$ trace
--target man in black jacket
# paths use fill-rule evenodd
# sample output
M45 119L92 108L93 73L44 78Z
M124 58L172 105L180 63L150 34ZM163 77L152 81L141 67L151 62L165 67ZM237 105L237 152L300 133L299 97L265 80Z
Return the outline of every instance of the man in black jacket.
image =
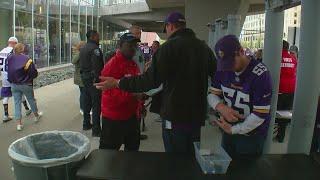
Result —
M83 130L90 130L92 127L92 136L99 137L101 132L100 118L101 110L101 91L95 88L94 83L99 82L99 77L104 65L103 60L103 56L101 51L99 47L99 36L98 32L94 30L91 30L86 33L87 39L87 43L84 47L80 49L80 68L81 78L83 82L84 86L83 91L84 96L83 99L84 103L83 116L84 120L83 121ZM92 118L93 126L90 122L91 117L90 116L90 112L92 109Z
M135 77L128 77L118 80L108 77L101 77L102 82L96 84L96 87L103 90L113 88L119 88L131 92L145 92L151 89L157 88L163 83L162 101L160 113L162 119L164 119L164 128L171 130L166 134L168 138L164 139L164 143L170 146L169 151L174 152L193 153L193 142L200 141L200 130L206 118L207 108L207 103L208 77L214 74L216 67L214 54L204 41L197 39L194 32L190 29L186 29L186 20L182 14L175 12L168 15L165 21L165 31L168 36L168 41L162 45L155 55L150 68L142 75Z

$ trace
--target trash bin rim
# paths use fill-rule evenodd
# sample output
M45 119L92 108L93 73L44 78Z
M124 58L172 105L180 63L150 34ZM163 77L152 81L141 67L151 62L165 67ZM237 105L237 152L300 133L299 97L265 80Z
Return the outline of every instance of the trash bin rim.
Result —
M64 164L66 164L71 161L70 160L74 161L78 161L82 159L89 153L90 149L90 141L86 136L79 132L69 131L61 131L56 130L52 131L48 131L37 133L31 134L16 140L9 146L8 151L10 158L18 162L18 163L37 166L42 167L49 167L56 166ZM56 158L37 160L39 159L32 158L19 154L12 150L13 146L18 142L30 137L39 135L44 134L50 134L48 133L56 134L67 133L83 137L85 142L84 142L82 146L78 147L78 149L82 149L82 151L78 151L68 156L60 158Z

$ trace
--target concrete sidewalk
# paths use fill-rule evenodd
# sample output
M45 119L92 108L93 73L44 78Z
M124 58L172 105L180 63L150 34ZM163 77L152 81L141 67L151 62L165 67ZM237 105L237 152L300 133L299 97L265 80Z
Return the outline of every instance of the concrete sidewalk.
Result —
M64 81L46 86L35 90L35 93L39 108L44 114L44 115L40 122L36 124L33 123L32 116L28 117L24 117L24 130L19 133L16 129L16 123L13 121L3 124L0 123L0 163L1 161L0 170L0 180L13 180L14 176L11 167L11 162L7 151L10 144L17 139L33 133L55 130L68 130L81 132L91 139L91 149L97 149L99 144L99 138L91 138L91 132L82 132L82 117L79 112L79 88L73 84L73 79L69 79ZM147 131L143 134L147 134L149 138L145 141L141 141L140 151L145 151L162 152L164 151L161 132L161 123L154 121L158 117L154 114L148 113L146 120ZM202 128L201 137L204 147L214 147L220 145L221 137L221 132L215 127L207 126ZM286 151L286 143L275 143L273 148L275 153L282 153ZM13 98L11 98L9 106L10 108L10 114L13 115ZM0 116L2 119L3 113L3 108L0 106ZM285 141L287 142L287 137Z
M90 138L92 145L92 149L98 148L99 142L99 138L91 138L91 132L84 132L81 130L82 126L82 117L79 112L79 101L78 103L79 92L78 87L73 84L73 79L69 79L61 82L43 87L35 90L35 93L39 108L44 114L44 115L40 122L36 124L33 123L32 118L34 116L24 117L24 130L20 132L16 131L16 125L14 121L9 122L4 124L0 123L0 160L1 164L0 173L1 180L13 180L14 176L11 170L11 162L7 152L8 146L17 139L30 134L40 132L54 130L68 130L81 132ZM140 150L145 151L163 151L163 148L161 134L161 124L153 120L157 117L153 114L149 113L146 121L147 127L147 132L145 132L149 137L149 139L141 142ZM10 115L13 115L13 99L12 97L9 103L10 109ZM3 118L3 108L0 106L0 117Z

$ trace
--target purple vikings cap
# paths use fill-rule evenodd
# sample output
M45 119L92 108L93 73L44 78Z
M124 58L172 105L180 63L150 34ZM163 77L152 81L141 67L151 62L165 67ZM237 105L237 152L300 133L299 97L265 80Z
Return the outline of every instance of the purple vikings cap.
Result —
M165 25L169 23L175 23L179 22L186 23L186 19L185 19L184 15L180 14L182 13L177 12L173 12L169 14L168 15L165 20L165 22L164 20ZM165 26L163 32L166 33L166 28Z
M215 47L215 51L217 58L217 70L220 71L229 71L233 69L234 60L237 50L238 52L241 47L241 45L237 37L233 35L227 35L223 37L216 43Z

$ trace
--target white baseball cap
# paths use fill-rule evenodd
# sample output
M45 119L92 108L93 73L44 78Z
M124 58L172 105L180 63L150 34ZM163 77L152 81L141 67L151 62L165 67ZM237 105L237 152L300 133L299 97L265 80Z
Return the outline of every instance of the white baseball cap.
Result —
M8 41L9 42L14 42L18 43L18 39L15 37L10 37Z

